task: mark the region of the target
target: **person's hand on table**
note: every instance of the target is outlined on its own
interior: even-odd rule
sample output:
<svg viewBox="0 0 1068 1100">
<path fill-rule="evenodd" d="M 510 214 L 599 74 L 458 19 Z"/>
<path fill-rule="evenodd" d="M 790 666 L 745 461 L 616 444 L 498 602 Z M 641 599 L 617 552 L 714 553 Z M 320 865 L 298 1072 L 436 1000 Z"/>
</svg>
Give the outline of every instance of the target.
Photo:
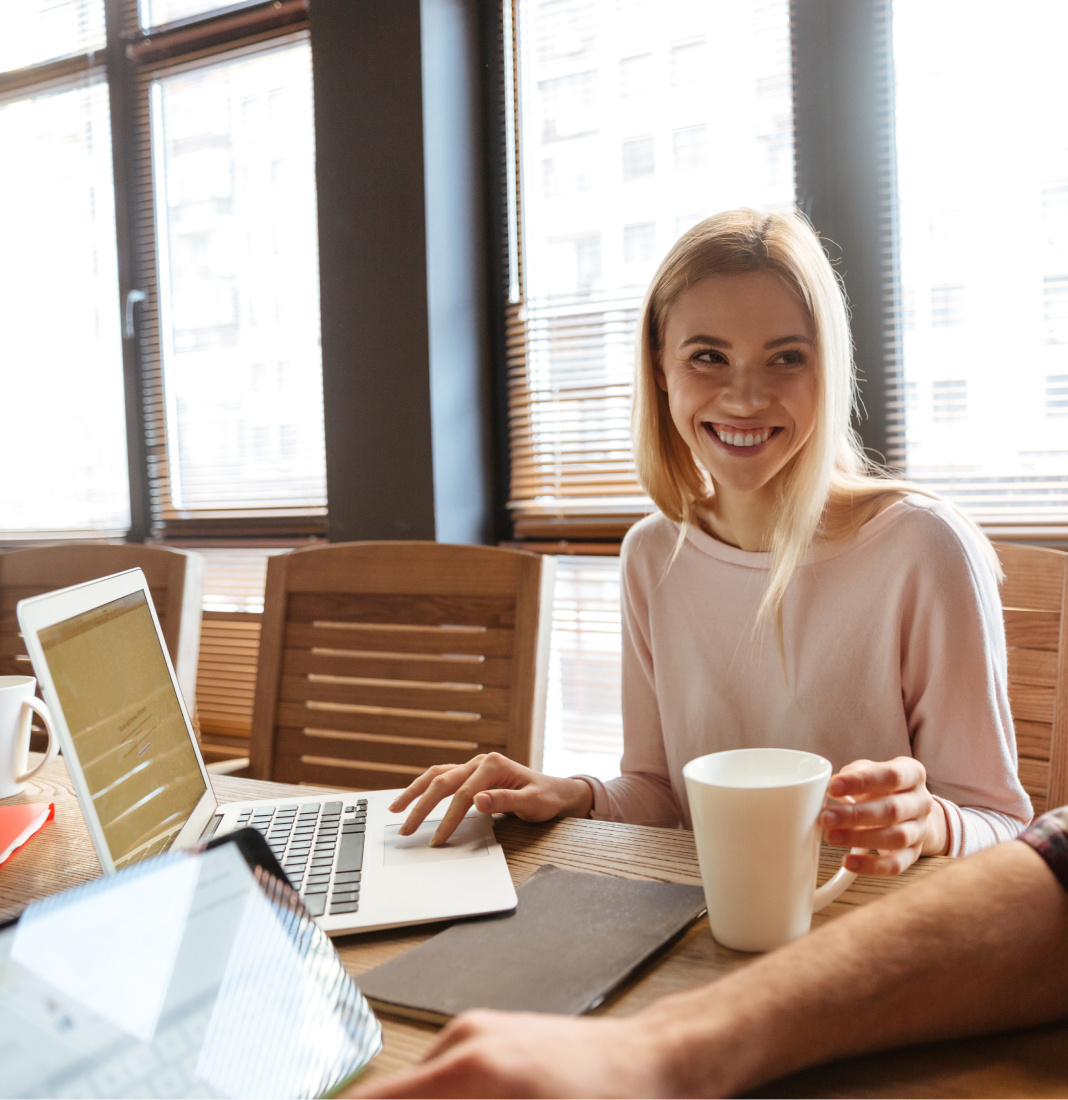
<svg viewBox="0 0 1068 1100">
<path fill-rule="evenodd" d="M 850 853 L 843 862 L 849 870 L 862 874 L 890 876 L 899 874 L 923 855 L 945 854 L 949 837 L 944 811 L 927 789 L 925 768 L 912 757 L 899 757 L 887 762 L 854 761 L 831 777 L 827 795 L 841 802 L 832 802 L 821 812 L 819 823 L 826 831 L 827 841 L 832 845 L 869 850 L 874 849 L 878 854 Z"/>
<path fill-rule="evenodd" d="M 660 1062 L 648 1031 L 626 1019 L 579 1019 L 544 1014 L 495 1012 L 481 1009 L 460 1015 L 446 1027 L 420 1063 L 389 1078 L 354 1091 L 357 1097 L 648 1097 L 669 1095 L 668 1085 L 656 1070 Z"/>
<path fill-rule="evenodd" d="M 563 816 L 585 817 L 592 807 L 593 793 L 589 784 L 580 779 L 551 777 L 526 767 L 498 753 L 477 755 L 462 765 L 435 765 L 418 778 L 396 798 L 389 808 L 396 813 L 415 803 L 400 830 L 401 835 L 412 835 L 439 802 L 451 796 L 452 801 L 431 842 L 434 846 L 444 844 L 472 806 L 485 813 L 511 813 L 525 821 L 540 822 Z"/>
</svg>

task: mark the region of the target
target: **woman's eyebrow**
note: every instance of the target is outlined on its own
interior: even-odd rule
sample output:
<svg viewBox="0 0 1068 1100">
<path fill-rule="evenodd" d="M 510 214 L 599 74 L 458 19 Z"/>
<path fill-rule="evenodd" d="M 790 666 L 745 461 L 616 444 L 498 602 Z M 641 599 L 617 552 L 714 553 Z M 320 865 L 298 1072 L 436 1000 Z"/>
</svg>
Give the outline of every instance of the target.
<svg viewBox="0 0 1068 1100">
<path fill-rule="evenodd" d="M 709 345 L 728 350 L 732 349 L 732 344 L 728 341 L 717 337 L 699 334 L 686 338 L 679 346 L 681 349 L 695 344 L 705 345 Z"/>
<path fill-rule="evenodd" d="M 793 343 L 804 343 L 810 346 L 814 346 L 814 341 L 810 338 L 802 334 L 796 334 L 775 339 L 768 342 L 764 345 L 764 350 L 770 350 L 777 347 Z"/>
<path fill-rule="evenodd" d="M 711 346 L 727 350 L 731 350 L 733 346 L 730 342 L 721 338 L 703 334 L 697 334 L 683 340 L 679 346 L 680 350 L 693 345 Z M 805 335 L 801 334 L 793 334 L 768 341 L 764 346 L 765 351 L 789 344 L 798 343 L 803 343 L 814 347 L 814 340 Z"/>
</svg>

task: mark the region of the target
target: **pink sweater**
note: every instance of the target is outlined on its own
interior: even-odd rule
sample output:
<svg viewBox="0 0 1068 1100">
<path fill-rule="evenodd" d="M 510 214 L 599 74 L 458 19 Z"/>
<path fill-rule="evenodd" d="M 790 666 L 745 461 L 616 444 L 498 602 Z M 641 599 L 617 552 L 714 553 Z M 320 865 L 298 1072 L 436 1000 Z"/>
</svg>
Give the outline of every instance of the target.
<svg viewBox="0 0 1068 1100">
<path fill-rule="evenodd" d="M 595 790 L 593 817 L 651 825 L 692 827 L 681 768 L 693 757 L 722 749 L 763 746 L 795 747 L 824 755 L 836 769 L 856 759 L 884 760 L 910 754 L 925 764 L 929 789 L 943 804 L 951 832 L 950 855 L 964 855 L 1015 836 L 1033 816 L 1030 802 L 1017 777 L 1015 740 L 1007 693 L 1007 659 L 1001 606 L 995 576 L 971 528 L 946 503 L 911 495 L 886 508 L 847 540 L 812 547 L 787 589 L 783 607 L 786 677 L 772 627 L 751 641 L 752 624 L 765 587 L 770 556 L 734 548 L 691 529 L 675 562 L 666 570 L 679 527 L 658 513 L 633 527 L 622 548 L 623 688 L 624 750 L 620 777 L 606 782 L 585 776 Z"/>
</svg>

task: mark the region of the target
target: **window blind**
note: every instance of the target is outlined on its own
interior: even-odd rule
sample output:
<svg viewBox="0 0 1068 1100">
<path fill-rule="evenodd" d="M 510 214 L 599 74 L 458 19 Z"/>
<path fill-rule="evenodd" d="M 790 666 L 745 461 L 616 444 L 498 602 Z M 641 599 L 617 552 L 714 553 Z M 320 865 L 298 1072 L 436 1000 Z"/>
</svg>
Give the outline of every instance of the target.
<svg viewBox="0 0 1068 1100">
<path fill-rule="evenodd" d="M 197 679 L 197 710 L 202 744 L 206 755 L 214 759 L 248 755 L 268 555 L 279 551 L 233 548 L 202 548 L 197 551 L 206 559 L 201 637 Z"/>
<path fill-rule="evenodd" d="M 1068 536 L 1068 441 L 1058 380 L 1068 376 L 1068 110 L 1060 76 L 1068 10 L 1056 0 L 1040 0 L 1010 9 L 992 2 L 894 0 L 892 43 L 896 100 L 897 226 L 901 287 L 897 324 L 899 369 L 889 386 L 896 422 L 889 456 L 910 478 L 952 499 L 997 535 Z"/>
<path fill-rule="evenodd" d="M 714 5 L 676 0 L 519 0 L 513 7 L 515 112 L 513 118 L 518 170 L 510 304 L 506 328 L 511 476 L 509 505 L 517 539 L 618 540 L 633 521 L 652 509 L 633 471 L 629 426 L 635 326 L 644 289 L 661 257 L 679 234 L 710 213 L 742 204 L 770 209 L 793 205 L 792 106 L 788 4 L 782 0 L 746 0 Z M 710 158 L 726 147 L 731 151 L 709 172 Z M 706 60 L 716 56 L 714 81 Z"/>
</svg>

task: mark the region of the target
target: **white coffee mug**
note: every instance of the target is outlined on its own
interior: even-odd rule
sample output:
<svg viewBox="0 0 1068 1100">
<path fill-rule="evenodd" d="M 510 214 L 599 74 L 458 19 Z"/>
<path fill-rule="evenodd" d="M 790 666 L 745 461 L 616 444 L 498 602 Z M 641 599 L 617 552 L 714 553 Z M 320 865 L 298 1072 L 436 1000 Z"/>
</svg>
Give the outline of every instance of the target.
<svg viewBox="0 0 1068 1100">
<path fill-rule="evenodd" d="M 741 951 L 769 951 L 808 932 L 813 912 L 834 901 L 857 877 L 843 867 L 822 887 L 816 888 L 820 834 L 817 822 L 832 772 L 832 763 L 817 754 L 787 749 L 763 748 L 722 751 L 694 759 L 683 767 L 712 935 L 723 945 Z"/>
<path fill-rule="evenodd" d="M 58 752 L 59 744 L 47 706 L 34 696 L 36 682 L 33 677 L 18 675 L 0 676 L 0 798 L 11 796 L 23 790 L 26 781 L 54 759 Z M 49 737 L 48 749 L 43 760 L 32 769 L 28 769 L 28 757 L 32 714 L 35 710 L 40 715 Z"/>
</svg>

